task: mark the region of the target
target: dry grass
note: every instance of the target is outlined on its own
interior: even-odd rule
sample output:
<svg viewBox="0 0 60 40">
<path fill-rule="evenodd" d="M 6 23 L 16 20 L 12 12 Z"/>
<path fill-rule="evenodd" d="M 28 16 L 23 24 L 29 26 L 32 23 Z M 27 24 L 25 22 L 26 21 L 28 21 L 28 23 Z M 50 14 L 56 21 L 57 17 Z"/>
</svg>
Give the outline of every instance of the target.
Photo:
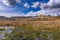
<svg viewBox="0 0 60 40">
<path fill-rule="evenodd" d="M 11 20 L 3 20 L 5 21 L 1 20 L 0 21 L 0 26 L 21 26 L 34 27 L 51 27 L 49 28 L 54 27 L 60 27 L 60 17 L 49 17 L 45 18 L 44 17 L 40 18 L 26 18 L 21 20 L 19 19 L 15 21 L 13 20 L 9 21 Z"/>
<path fill-rule="evenodd" d="M 35 38 L 38 37 L 38 39 L 41 38 L 41 40 L 60 40 L 60 18 L 52 17 L 48 17 L 50 18 L 30 18 L 19 20 L 21 19 L 15 20 L 17 21 L 11 20 L 12 21 L 7 20 L 3 21 L 0 21 L 0 26 L 17 26 L 17 29 L 15 30 L 13 30 L 12 35 L 10 34 L 11 35 L 7 34 L 10 35 L 8 37 L 10 38 L 6 39 L 6 40 L 10 40 L 8 39 L 11 38 L 13 35 L 13 40 L 16 40 L 14 38 L 18 37 L 17 38 L 17 40 L 20 38 L 20 35 L 24 35 L 23 38 L 24 36 L 25 40 L 27 39 L 27 40 L 31 39 L 30 40 L 32 39 L 30 38 L 34 39 L 35 36 Z M 19 30 L 23 30 L 23 32 L 21 31 Z M 18 31 L 17 32 L 17 30 L 18 30 Z M 46 39 L 47 38 L 49 39 Z M 23 39 L 22 38 L 22 40 L 23 40 Z M 29 39 L 28 39 L 28 38 L 29 38 Z"/>
</svg>

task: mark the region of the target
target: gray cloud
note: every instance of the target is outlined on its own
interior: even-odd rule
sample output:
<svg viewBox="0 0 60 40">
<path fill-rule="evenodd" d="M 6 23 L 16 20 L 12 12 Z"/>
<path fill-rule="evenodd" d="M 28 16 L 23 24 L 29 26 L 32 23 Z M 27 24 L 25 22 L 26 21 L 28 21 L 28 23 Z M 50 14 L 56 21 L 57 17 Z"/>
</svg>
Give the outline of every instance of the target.
<svg viewBox="0 0 60 40">
<path fill-rule="evenodd" d="M 7 6 L 12 6 L 18 3 L 17 2 L 16 0 L 1 0 L 1 2 Z"/>
<path fill-rule="evenodd" d="M 52 8 L 60 8 L 60 1 L 58 0 L 51 0 L 47 3 L 41 3 L 41 9 Z"/>
<path fill-rule="evenodd" d="M 17 3 L 16 0 L 6 0 L 8 1 L 10 5 L 15 5 Z"/>
<path fill-rule="evenodd" d="M 34 4 L 30 7 L 38 8 L 36 7 L 40 6 L 40 2 L 34 2 L 31 4 Z"/>
<path fill-rule="evenodd" d="M 51 0 L 47 3 L 40 3 L 40 7 L 41 9 L 40 13 L 46 14 L 47 16 L 47 14 L 50 15 L 56 16 L 60 15 L 60 1 L 58 0 Z M 44 10 L 44 11 L 43 12 L 43 10 Z"/>
<path fill-rule="evenodd" d="M 30 12 L 26 15 L 30 16 L 28 15 L 34 15 L 34 16 L 42 14 L 45 15 L 58 16 L 60 16 L 60 1 L 58 0 L 49 0 L 49 2 L 47 3 L 40 3 L 40 8 L 42 9 L 36 12 Z"/>
</svg>

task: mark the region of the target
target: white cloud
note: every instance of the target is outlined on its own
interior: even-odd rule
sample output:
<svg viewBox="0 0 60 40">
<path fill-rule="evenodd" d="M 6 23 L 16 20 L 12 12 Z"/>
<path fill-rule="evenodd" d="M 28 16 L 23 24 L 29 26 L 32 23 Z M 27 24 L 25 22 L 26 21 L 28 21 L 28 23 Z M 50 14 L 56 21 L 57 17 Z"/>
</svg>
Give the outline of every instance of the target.
<svg viewBox="0 0 60 40">
<path fill-rule="evenodd" d="M 2 3 L 7 6 L 10 7 L 16 4 L 18 1 L 14 0 L 1 0 Z"/>
<path fill-rule="evenodd" d="M 27 13 L 28 14 L 24 16 L 37 16 L 41 13 L 39 12 L 40 11 L 36 12 L 31 11 Z"/>
<path fill-rule="evenodd" d="M 25 2 L 24 7 L 29 8 L 30 6 L 27 2 L 26 4 Z"/>
<path fill-rule="evenodd" d="M 33 3 L 32 7 L 37 8 L 40 4 L 40 2 L 33 2 L 32 5 Z"/>
<path fill-rule="evenodd" d="M 42 14 L 43 15 L 48 15 L 55 16 L 59 16 L 60 14 L 60 12 L 55 11 L 57 10 L 54 11 L 54 9 L 50 10 L 42 10 L 35 12 L 31 11 L 25 16 L 38 16 Z"/>
<path fill-rule="evenodd" d="M 16 3 L 21 3 L 21 0 L 15 0 L 18 2 Z"/>
<path fill-rule="evenodd" d="M 26 16 L 32 16 L 33 15 L 33 11 L 31 11 L 27 13 Z"/>
<path fill-rule="evenodd" d="M 60 8 L 60 1 L 58 0 L 51 0 L 47 3 L 43 3 L 41 4 L 42 8 Z"/>
<path fill-rule="evenodd" d="M 47 3 L 39 3 L 41 4 L 40 7 L 41 8 L 40 13 L 47 15 L 57 16 L 60 15 L 60 1 L 58 0 L 49 0 L 49 2 Z"/>
<path fill-rule="evenodd" d="M 60 13 L 57 9 L 57 12 L 56 9 L 52 9 L 50 10 L 42 10 L 38 11 L 38 15 L 42 14 L 45 15 L 57 16 L 59 16 L 60 14 Z"/>
<path fill-rule="evenodd" d="M 22 13 L 18 14 L 20 13 L 18 12 L 11 13 L 7 12 L 0 12 L 0 16 L 4 16 L 8 17 L 15 16 L 24 16 L 26 14 Z"/>
<path fill-rule="evenodd" d="M 11 7 L 10 3 L 6 0 L 2 1 L 3 3 L 4 4 L 7 6 Z"/>
<path fill-rule="evenodd" d="M 0 11 L 2 11 L 6 10 L 5 6 L 3 6 L 0 2 Z"/>
<path fill-rule="evenodd" d="M 60 0 L 50 0 L 47 4 L 47 5 L 52 6 L 56 5 L 54 6 L 59 5 L 60 5 Z"/>
</svg>

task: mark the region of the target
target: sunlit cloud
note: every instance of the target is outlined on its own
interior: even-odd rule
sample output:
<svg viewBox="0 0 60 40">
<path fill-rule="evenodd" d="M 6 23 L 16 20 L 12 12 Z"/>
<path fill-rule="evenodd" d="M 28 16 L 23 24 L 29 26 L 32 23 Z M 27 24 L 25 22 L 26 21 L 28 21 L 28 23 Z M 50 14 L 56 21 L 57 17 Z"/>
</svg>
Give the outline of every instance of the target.
<svg viewBox="0 0 60 40">
<path fill-rule="evenodd" d="M 29 8 L 30 6 L 27 2 L 26 4 L 25 2 L 24 7 Z"/>
<path fill-rule="evenodd" d="M 39 7 L 40 3 L 41 2 L 33 2 L 32 5 L 33 3 L 32 7 L 36 8 Z"/>
</svg>

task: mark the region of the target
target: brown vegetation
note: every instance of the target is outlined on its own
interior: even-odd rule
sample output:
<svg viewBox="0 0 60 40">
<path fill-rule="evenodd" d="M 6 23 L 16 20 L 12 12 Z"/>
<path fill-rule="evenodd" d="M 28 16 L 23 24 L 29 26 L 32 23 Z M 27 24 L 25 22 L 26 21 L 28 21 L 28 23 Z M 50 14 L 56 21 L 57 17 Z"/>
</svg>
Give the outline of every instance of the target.
<svg viewBox="0 0 60 40">
<path fill-rule="evenodd" d="M 14 20 L 9 21 L 11 20 L 3 20 L 5 21 L 1 20 L 0 21 L 0 26 L 24 26 L 31 27 L 29 26 L 36 27 L 60 27 L 60 17 L 45 17 L 39 18 L 41 17 L 38 17 L 34 18 L 26 18 Z"/>
</svg>

